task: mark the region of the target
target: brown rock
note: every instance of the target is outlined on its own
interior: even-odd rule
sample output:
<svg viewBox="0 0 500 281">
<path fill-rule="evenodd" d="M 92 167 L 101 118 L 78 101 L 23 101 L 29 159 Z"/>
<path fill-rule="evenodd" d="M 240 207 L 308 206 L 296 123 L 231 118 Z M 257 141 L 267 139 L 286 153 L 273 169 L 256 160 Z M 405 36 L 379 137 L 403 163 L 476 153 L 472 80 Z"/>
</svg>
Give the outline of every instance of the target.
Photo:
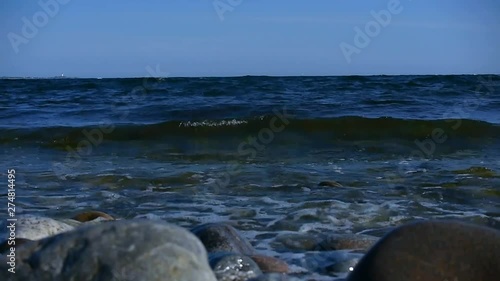
<svg viewBox="0 0 500 281">
<path fill-rule="evenodd" d="M 490 228 L 453 221 L 445 221 L 435 220 L 407 224 L 397 228 L 381 239 L 361 260 L 347 279 L 349 281 L 415 281 L 419 280 L 432 281 L 463 281 L 467 280 L 482 281 L 498 280 L 500 273 L 500 231 Z"/>
<path fill-rule="evenodd" d="M 259 267 L 264 273 L 287 273 L 289 272 L 289 268 L 287 263 L 279 259 L 270 256 L 258 255 L 252 255 L 250 256 L 249 256 Z"/>
<path fill-rule="evenodd" d="M 97 211 L 86 211 L 88 212 L 83 212 L 78 214 L 71 219 L 81 222 L 87 222 L 95 220 L 99 218 L 100 218 L 103 220 L 115 220 L 113 217 L 103 212 Z"/>
</svg>

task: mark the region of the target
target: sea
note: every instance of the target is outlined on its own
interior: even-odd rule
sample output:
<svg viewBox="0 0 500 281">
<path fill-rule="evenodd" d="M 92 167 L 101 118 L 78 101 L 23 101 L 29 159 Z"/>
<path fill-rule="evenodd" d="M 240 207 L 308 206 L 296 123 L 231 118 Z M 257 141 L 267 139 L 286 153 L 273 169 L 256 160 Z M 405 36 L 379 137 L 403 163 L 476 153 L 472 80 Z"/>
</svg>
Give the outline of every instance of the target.
<svg viewBox="0 0 500 281">
<path fill-rule="evenodd" d="M 393 227 L 410 221 L 435 218 L 452 218 L 500 228 L 500 75 L 450 75 L 384 76 L 270 77 L 264 76 L 179 78 L 159 77 L 108 79 L 48 78 L 0 78 L 0 179 L 1 219 L 7 218 L 8 186 L 8 169 L 15 169 L 15 215 L 28 214 L 62 218 L 87 210 L 100 210 L 122 219 L 141 218 L 162 220 L 188 228 L 207 222 L 230 222 L 261 252 L 283 259 L 291 264 L 294 271 L 305 280 L 335 280 L 346 275 L 330 266 L 339 256 L 349 256 L 349 251 L 318 251 L 303 244 L 322 236 L 333 234 L 366 234 L 381 235 Z"/>
</svg>

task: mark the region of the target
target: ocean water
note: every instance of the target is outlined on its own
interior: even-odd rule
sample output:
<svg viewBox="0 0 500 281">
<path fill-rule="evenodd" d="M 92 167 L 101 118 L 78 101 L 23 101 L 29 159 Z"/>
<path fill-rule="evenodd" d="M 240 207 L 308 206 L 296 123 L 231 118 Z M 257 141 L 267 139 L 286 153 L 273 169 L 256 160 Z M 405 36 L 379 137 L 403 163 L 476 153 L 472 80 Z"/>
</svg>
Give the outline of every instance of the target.
<svg viewBox="0 0 500 281">
<path fill-rule="evenodd" d="M 349 233 L 372 233 L 416 219 L 439 218 L 456 218 L 500 228 L 500 75 L 454 76 L 239 77 L 229 78 L 41 79 L 0 79 L 0 174 L 6 184 L 0 196 L 7 203 L 7 169 L 16 169 L 16 212 L 63 218 L 82 210 L 97 209 L 122 218 L 144 217 L 166 221 L 190 228 L 204 222 L 231 221 L 260 251 L 289 261 L 305 280 L 333 280 L 343 273 L 325 269 L 330 257 L 345 253 L 340 251 L 322 252 L 294 248 L 281 242 L 283 235 L 299 237 Z M 7 215 L 6 207 L 0 218 Z"/>
</svg>

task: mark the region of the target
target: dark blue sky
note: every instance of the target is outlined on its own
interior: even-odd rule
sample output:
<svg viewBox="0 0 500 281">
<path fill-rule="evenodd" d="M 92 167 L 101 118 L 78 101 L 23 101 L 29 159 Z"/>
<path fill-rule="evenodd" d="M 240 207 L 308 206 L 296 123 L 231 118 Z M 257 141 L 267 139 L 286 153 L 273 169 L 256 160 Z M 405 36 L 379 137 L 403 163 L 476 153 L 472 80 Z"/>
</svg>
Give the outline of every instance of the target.
<svg viewBox="0 0 500 281">
<path fill-rule="evenodd" d="M 500 0 L 424 0 L 420 1 L 400 0 L 375 1 L 371 0 L 347 1 L 321 0 L 310 1 L 286 0 L 164 0 L 137 1 L 127 0 L 114 1 L 92 0 L 49 0 L 33 1 L 3 0 L 0 9 L 0 76 L 54 76 L 63 73 L 67 76 L 80 77 L 116 77 L 147 76 L 146 66 L 158 67 L 170 76 L 296 75 L 402 74 L 500 73 Z M 39 3 L 50 3 L 46 9 Z"/>
</svg>

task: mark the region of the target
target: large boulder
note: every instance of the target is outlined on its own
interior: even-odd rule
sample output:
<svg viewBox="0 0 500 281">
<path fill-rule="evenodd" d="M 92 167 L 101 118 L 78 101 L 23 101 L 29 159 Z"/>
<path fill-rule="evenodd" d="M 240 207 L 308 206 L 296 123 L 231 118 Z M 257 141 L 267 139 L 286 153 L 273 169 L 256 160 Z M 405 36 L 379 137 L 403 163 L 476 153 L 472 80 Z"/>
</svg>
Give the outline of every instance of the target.
<svg viewBox="0 0 500 281">
<path fill-rule="evenodd" d="M 193 281 L 217 281 L 209 265 L 206 252 L 201 242 L 187 230 L 171 224 L 141 220 L 124 221 L 126 220 L 79 227 L 74 231 L 62 233 L 36 242 L 28 247 L 23 247 L 16 251 L 16 275 L 8 272 L 5 264 L 0 265 L 0 280 L 31 280 L 35 281 L 64 280 L 96 280 Z"/>
<path fill-rule="evenodd" d="M 347 281 L 415 281 L 419 280 L 432 281 L 447 281 L 464 280 L 485 281 L 498 280 L 500 276 L 500 232 L 495 229 L 452 221 L 444 221 L 439 220 L 411 223 L 397 228 L 385 236 L 371 248 L 356 266 Z"/>
</svg>

